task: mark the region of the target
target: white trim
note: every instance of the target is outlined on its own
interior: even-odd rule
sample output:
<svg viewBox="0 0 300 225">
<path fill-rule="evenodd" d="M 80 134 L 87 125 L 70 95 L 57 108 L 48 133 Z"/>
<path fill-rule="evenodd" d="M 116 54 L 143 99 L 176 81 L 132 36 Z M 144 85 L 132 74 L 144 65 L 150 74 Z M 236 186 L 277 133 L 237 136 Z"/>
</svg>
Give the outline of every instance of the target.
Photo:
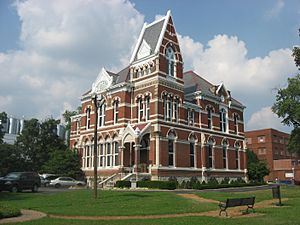
<svg viewBox="0 0 300 225">
<path fill-rule="evenodd" d="M 135 56 L 137 53 L 138 49 L 140 45 L 140 43 L 144 34 L 147 23 L 144 23 L 139 37 L 137 43 L 135 47 L 129 63 L 131 64 L 134 60 Z"/>
<path fill-rule="evenodd" d="M 157 53 L 159 52 L 159 49 L 161 45 L 163 40 L 164 34 L 165 33 L 168 22 L 171 15 L 171 11 L 169 10 L 168 9 L 166 16 L 162 19 L 165 19 L 164 24 L 159 37 L 156 47 L 154 52 Z"/>
</svg>

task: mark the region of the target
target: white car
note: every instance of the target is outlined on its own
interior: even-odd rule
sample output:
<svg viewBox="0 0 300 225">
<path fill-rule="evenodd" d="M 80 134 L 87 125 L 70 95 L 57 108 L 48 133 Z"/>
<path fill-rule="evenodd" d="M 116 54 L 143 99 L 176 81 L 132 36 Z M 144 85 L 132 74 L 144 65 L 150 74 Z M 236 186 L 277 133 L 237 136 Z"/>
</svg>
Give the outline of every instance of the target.
<svg viewBox="0 0 300 225">
<path fill-rule="evenodd" d="M 84 186 L 85 184 L 86 183 L 82 181 L 78 181 L 70 177 L 59 177 L 55 179 L 50 181 L 50 186 L 54 186 L 55 188 L 64 187 L 77 186 L 75 185 L 80 186 Z"/>
</svg>

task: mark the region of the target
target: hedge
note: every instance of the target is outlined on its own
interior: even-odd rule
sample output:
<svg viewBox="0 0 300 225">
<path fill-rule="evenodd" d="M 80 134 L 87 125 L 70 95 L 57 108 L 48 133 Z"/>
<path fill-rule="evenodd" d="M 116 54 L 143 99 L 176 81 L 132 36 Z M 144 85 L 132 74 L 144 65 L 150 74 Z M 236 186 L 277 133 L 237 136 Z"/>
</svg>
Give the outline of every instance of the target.
<svg viewBox="0 0 300 225">
<path fill-rule="evenodd" d="M 5 218 L 20 216 L 21 215 L 21 211 L 18 209 L 11 207 L 5 206 L 7 205 L 0 205 L 0 219 Z"/>
<path fill-rule="evenodd" d="M 115 187 L 122 188 L 130 188 L 131 186 L 131 182 L 129 181 L 122 181 L 120 180 L 116 182 Z"/>
<path fill-rule="evenodd" d="M 138 187 L 143 187 L 153 189 L 165 189 L 172 190 L 176 189 L 176 182 L 172 181 L 138 181 L 137 184 Z"/>
</svg>

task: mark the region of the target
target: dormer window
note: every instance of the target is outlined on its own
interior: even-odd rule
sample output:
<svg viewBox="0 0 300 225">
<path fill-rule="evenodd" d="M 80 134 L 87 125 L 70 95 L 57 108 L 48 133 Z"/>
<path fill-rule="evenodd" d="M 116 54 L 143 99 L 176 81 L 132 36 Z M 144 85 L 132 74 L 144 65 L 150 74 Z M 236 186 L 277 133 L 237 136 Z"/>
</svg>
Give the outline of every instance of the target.
<svg viewBox="0 0 300 225">
<path fill-rule="evenodd" d="M 170 47 L 168 47 L 166 51 L 167 67 L 167 71 L 166 71 L 169 76 L 175 77 L 175 55 L 173 49 Z"/>
</svg>

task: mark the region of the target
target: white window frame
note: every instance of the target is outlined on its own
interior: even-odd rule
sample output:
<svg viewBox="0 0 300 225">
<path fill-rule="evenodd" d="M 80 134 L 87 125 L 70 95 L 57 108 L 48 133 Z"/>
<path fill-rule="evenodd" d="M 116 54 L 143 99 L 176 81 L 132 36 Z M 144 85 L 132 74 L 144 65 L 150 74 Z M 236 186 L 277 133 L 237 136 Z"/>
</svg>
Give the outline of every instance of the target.
<svg viewBox="0 0 300 225">
<path fill-rule="evenodd" d="M 114 124 L 117 124 L 118 122 L 119 108 L 119 100 L 115 100 L 113 106 L 114 113 L 113 111 L 114 115 L 113 113 L 114 117 Z"/>
<path fill-rule="evenodd" d="M 105 112 L 106 104 L 104 103 L 102 103 L 98 109 L 98 127 L 106 126 L 105 125 Z"/>
<path fill-rule="evenodd" d="M 227 118 L 226 114 L 227 114 L 226 110 L 223 108 L 221 108 L 220 113 L 220 131 L 223 132 L 227 132 Z"/>
<path fill-rule="evenodd" d="M 150 96 L 146 96 L 145 99 L 145 119 L 146 121 L 150 120 Z"/>
<path fill-rule="evenodd" d="M 143 120 L 144 116 L 144 103 L 142 98 L 139 98 L 138 101 L 138 121 L 141 122 Z"/>
<path fill-rule="evenodd" d="M 90 121 L 91 123 L 91 117 L 90 119 L 91 115 L 91 108 L 88 107 L 86 110 L 86 129 L 90 129 L 90 124 L 91 126 Z"/>
<path fill-rule="evenodd" d="M 168 47 L 166 50 L 167 69 L 167 75 L 171 76 L 172 77 L 176 77 L 176 66 L 175 55 L 174 51 L 172 47 Z"/>
</svg>

